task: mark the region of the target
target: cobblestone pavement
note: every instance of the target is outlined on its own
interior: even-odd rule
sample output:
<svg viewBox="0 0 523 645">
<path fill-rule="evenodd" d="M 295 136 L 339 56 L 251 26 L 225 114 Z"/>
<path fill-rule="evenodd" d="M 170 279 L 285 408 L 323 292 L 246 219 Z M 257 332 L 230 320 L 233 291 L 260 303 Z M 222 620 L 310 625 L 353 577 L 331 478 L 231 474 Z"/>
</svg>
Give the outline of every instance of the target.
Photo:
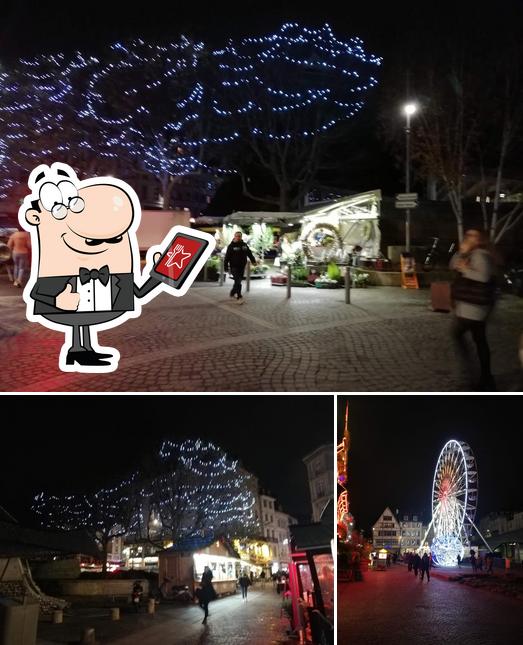
<svg viewBox="0 0 523 645">
<path fill-rule="evenodd" d="M 463 645 L 515 645 L 520 642 L 523 625 L 522 601 L 479 590 L 431 577 L 430 583 L 422 582 L 404 567 L 397 566 L 385 571 L 370 571 L 365 573 L 363 583 L 338 583 L 338 643 L 364 643 L 368 645 L 447 645 L 454 642 Z"/>
<path fill-rule="evenodd" d="M 64 625 L 40 624 L 38 645 L 78 642 L 85 628 L 94 628 L 97 642 L 101 644 L 109 642 L 118 645 L 271 645 L 290 643 L 285 632 L 290 625 L 287 619 L 280 617 L 281 598 L 271 589 L 264 590 L 249 590 L 248 602 L 243 602 L 239 594 L 218 600 L 209 605 L 209 617 L 206 625 L 202 625 L 203 612 L 197 605 L 183 606 L 160 605 L 155 615 L 123 613 L 120 622 L 111 622 L 108 611 L 93 609 L 83 617 L 65 618 Z"/>
<path fill-rule="evenodd" d="M 163 294 L 145 306 L 141 317 L 99 334 L 101 345 L 118 348 L 121 354 L 120 367 L 114 373 L 90 375 L 60 372 L 57 363 L 63 335 L 25 320 L 25 306 L 19 294 L 12 295 L 12 290 L 0 290 L 0 391 L 466 391 L 470 386 L 460 375 L 449 336 L 451 315 L 429 311 L 429 294 L 427 290 L 407 291 L 391 287 L 352 290 L 352 305 L 344 304 L 344 290 L 293 289 L 292 298 L 287 301 L 284 288 L 270 287 L 267 280 L 255 281 L 243 307 L 228 299 L 228 286 L 195 285 L 185 297 L 179 299 Z M 518 341 L 523 325 L 523 299 L 504 295 L 492 318 L 489 335 L 498 390 L 519 391 L 521 369 L 518 360 Z"/>
</svg>

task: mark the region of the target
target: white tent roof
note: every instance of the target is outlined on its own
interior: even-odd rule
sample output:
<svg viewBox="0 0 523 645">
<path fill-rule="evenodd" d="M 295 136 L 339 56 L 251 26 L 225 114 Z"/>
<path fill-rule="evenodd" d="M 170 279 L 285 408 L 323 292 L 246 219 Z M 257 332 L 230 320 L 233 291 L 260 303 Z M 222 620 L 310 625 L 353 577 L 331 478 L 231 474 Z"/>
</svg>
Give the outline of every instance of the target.
<svg viewBox="0 0 523 645">
<path fill-rule="evenodd" d="M 335 214 L 352 219 L 369 218 L 369 212 L 374 205 L 376 210 L 372 217 L 377 217 L 379 212 L 379 204 L 382 198 L 381 191 L 378 189 L 322 203 L 316 207 L 302 212 L 239 211 L 226 216 L 223 221 L 227 224 L 248 225 L 255 223 L 273 223 L 280 224 L 300 222 L 316 216 Z"/>
<path fill-rule="evenodd" d="M 280 224 L 293 223 L 301 220 L 304 214 L 297 212 L 282 212 L 274 211 L 270 212 L 266 211 L 237 211 L 225 217 L 222 221 L 226 224 L 248 225 L 256 223 Z"/>
</svg>

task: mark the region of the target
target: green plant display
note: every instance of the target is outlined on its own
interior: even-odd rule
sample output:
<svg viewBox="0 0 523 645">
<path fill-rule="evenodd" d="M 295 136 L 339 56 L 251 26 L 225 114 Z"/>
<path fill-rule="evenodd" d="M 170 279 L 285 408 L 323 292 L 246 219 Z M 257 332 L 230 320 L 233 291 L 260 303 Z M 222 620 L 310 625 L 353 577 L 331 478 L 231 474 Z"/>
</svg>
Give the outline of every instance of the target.
<svg viewBox="0 0 523 645">
<path fill-rule="evenodd" d="M 341 279 L 341 272 L 338 266 L 333 262 L 332 262 L 328 264 L 327 271 L 327 275 L 330 280 L 340 281 Z"/>
<path fill-rule="evenodd" d="M 368 273 L 354 273 L 352 276 L 352 282 L 355 287 L 366 287 L 369 283 L 369 279 L 370 277 Z"/>
<path fill-rule="evenodd" d="M 251 237 L 249 243 L 249 245 L 255 254 L 262 257 L 265 252 L 273 248 L 274 244 L 274 233 L 272 227 L 264 223 L 260 224 L 256 223 L 251 226 L 250 233 Z"/>
<path fill-rule="evenodd" d="M 306 267 L 302 266 L 293 266 L 291 269 L 291 275 L 293 280 L 303 281 L 307 280 L 309 273 L 308 269 Z"/>
<path fill-rule="evenodd" d="M 259 264 L 251 268 L 251 275 L 264 275 L 268 270 L 268 266 L 264 264 L 261 265 Z"/>
</svg>

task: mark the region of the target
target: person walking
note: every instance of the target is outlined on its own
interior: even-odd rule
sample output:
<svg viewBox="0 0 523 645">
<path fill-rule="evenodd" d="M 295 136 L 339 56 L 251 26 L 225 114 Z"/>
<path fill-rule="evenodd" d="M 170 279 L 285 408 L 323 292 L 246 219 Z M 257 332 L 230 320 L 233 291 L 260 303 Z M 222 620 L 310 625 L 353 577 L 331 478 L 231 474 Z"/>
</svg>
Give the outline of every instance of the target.
<svg viewBox="0 0 523 645">
<path fill-rule="evenodd" d="M 461 563 L 462 559 L 460 554 L 458 554 L 457 557 L 457 562 L 458 568 L 461 568 Z"/>
<path fill-rule="evenodd" d="M 200 588 L 196 590 L 196 593 L 200 606 L 204 611 L 204 617 L 202 624 L 206 624 L 209 613 L 208 608 L 209 602 L 216 599 L 217 595 L 212 584 L 213 574 L 209 567 L 205 566 L 202 576 Z"/>
<path fill-rule="evenodd" d="M 415 577 L 419 576 L 418 575 L 418 571 L 421 565 L 421 558 L 420 556 L 417 552 L 414 556 L 413 561 L 413 568 Z"/>
<path fill-rule="evenodd" d="M 428 583 L 430 580 L 430 558 L 428 554 L 424 553 L 423 557 L 421 558 L 420 569 L 420 579 L 422 582 L 424 578 L 424 574 L 426 574 Z"/>
<path fill-rule="evenodd" d="M 490 350 L 486 334 L 486 322 L 495 302 L 495 266 L 492 256 L 486 249 L 487 242 L 485 232 L 473 229 L 467 231 L 457 253 L 451 258 L 450 267 L 458 273 L 452 285 L 451 291 L 454 304 L 455 317 L 452 330 L 452 336 L 467 370 L 472 373 L 465 337 L 469 331 L 475 344 L 480 366 L 480 378 L 473 388 L 478 391 L 495 391 L 495 383 L 491 370 Z"/>
<path fill-rule="evenodd" d="M 413 559 L 413 554 L 410 552 L 409 551 L 406 555 L 406 560 L 408 569 L 408 573 L 412 571 Z"/>
<path fill-rule="evenodd" d="M 470 552 L 470 560 L 472 569 L 475 574 L 477 570 L 477 561 L 474 549 L 471 549 Z"/>
<path fill-rule="evenodd" d="M 233 286 L 230 292 L 230 298 L 236 300 L 238 304 L 243 304 L 242 289 L 242 282 L 248 258 L 254 266 L 257 262 L 248 245 L 243 241 L 241 231 L 236 231 L 230 244 L 228 245 L 224 261 L 224 268 L 226 272 L 230 269 L 234 281 Z"/>
<path fill-rule="evenodd" d="M 493 573 L 493 556 L 492 552 L 490 552 L 485 555 L 485 559 L 486 573 L 489 574 Z"/>
<path fill-rule="evenodd" d="M 251 581 L 249 577 L 245 571 L 243 571 L 238 581 L 242 594 L 242 600 L 248 601 L 247 600 L 247 594 L 248 588 L 251 584 Z"/>
<path fill-rule="evenodd" d="M 31 244 L 29 232 L 20 230 L 15 232 L 10 236 L 7 245 L 11 251 L 14 266 L 13 271 L 13 286 L 18 287 L 22 287 L 30 266 L 30 261 Z"/>
<path fill-rule="evenodd" d="M 481 555 L 481 553 L 478 554 L 477 563 L 477 569 L 481 572 L 483 572 L 483 558 Z"/>
<path fill-rule="evenodd" d="M 137 580 L 133 585 L 132 594 L 132 600 L 134 607 L 135 612 L 139 614 L 140 605 L 142 600 L 143 592 L 143 587 L 141 581 Z"/>
</svg>

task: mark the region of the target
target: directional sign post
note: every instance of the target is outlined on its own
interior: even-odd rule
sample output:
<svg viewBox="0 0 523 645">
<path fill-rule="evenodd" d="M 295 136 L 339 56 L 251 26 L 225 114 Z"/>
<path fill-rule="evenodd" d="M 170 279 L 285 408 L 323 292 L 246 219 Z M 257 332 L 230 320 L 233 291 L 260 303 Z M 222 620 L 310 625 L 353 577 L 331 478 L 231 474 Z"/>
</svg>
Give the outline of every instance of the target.
<svg viewBox="0 0 523 645">
<path fill-rule="evenodd" d="M 406 247 L 407 252 L 410 252 L 410 210 L 417 207 L 418 193 L 405 192 L 407 193 L 401 193 L 396 195 L 395 207 L 399 209 L 405 209 L 406 211 L 405 227 Z"/>
</svg>

